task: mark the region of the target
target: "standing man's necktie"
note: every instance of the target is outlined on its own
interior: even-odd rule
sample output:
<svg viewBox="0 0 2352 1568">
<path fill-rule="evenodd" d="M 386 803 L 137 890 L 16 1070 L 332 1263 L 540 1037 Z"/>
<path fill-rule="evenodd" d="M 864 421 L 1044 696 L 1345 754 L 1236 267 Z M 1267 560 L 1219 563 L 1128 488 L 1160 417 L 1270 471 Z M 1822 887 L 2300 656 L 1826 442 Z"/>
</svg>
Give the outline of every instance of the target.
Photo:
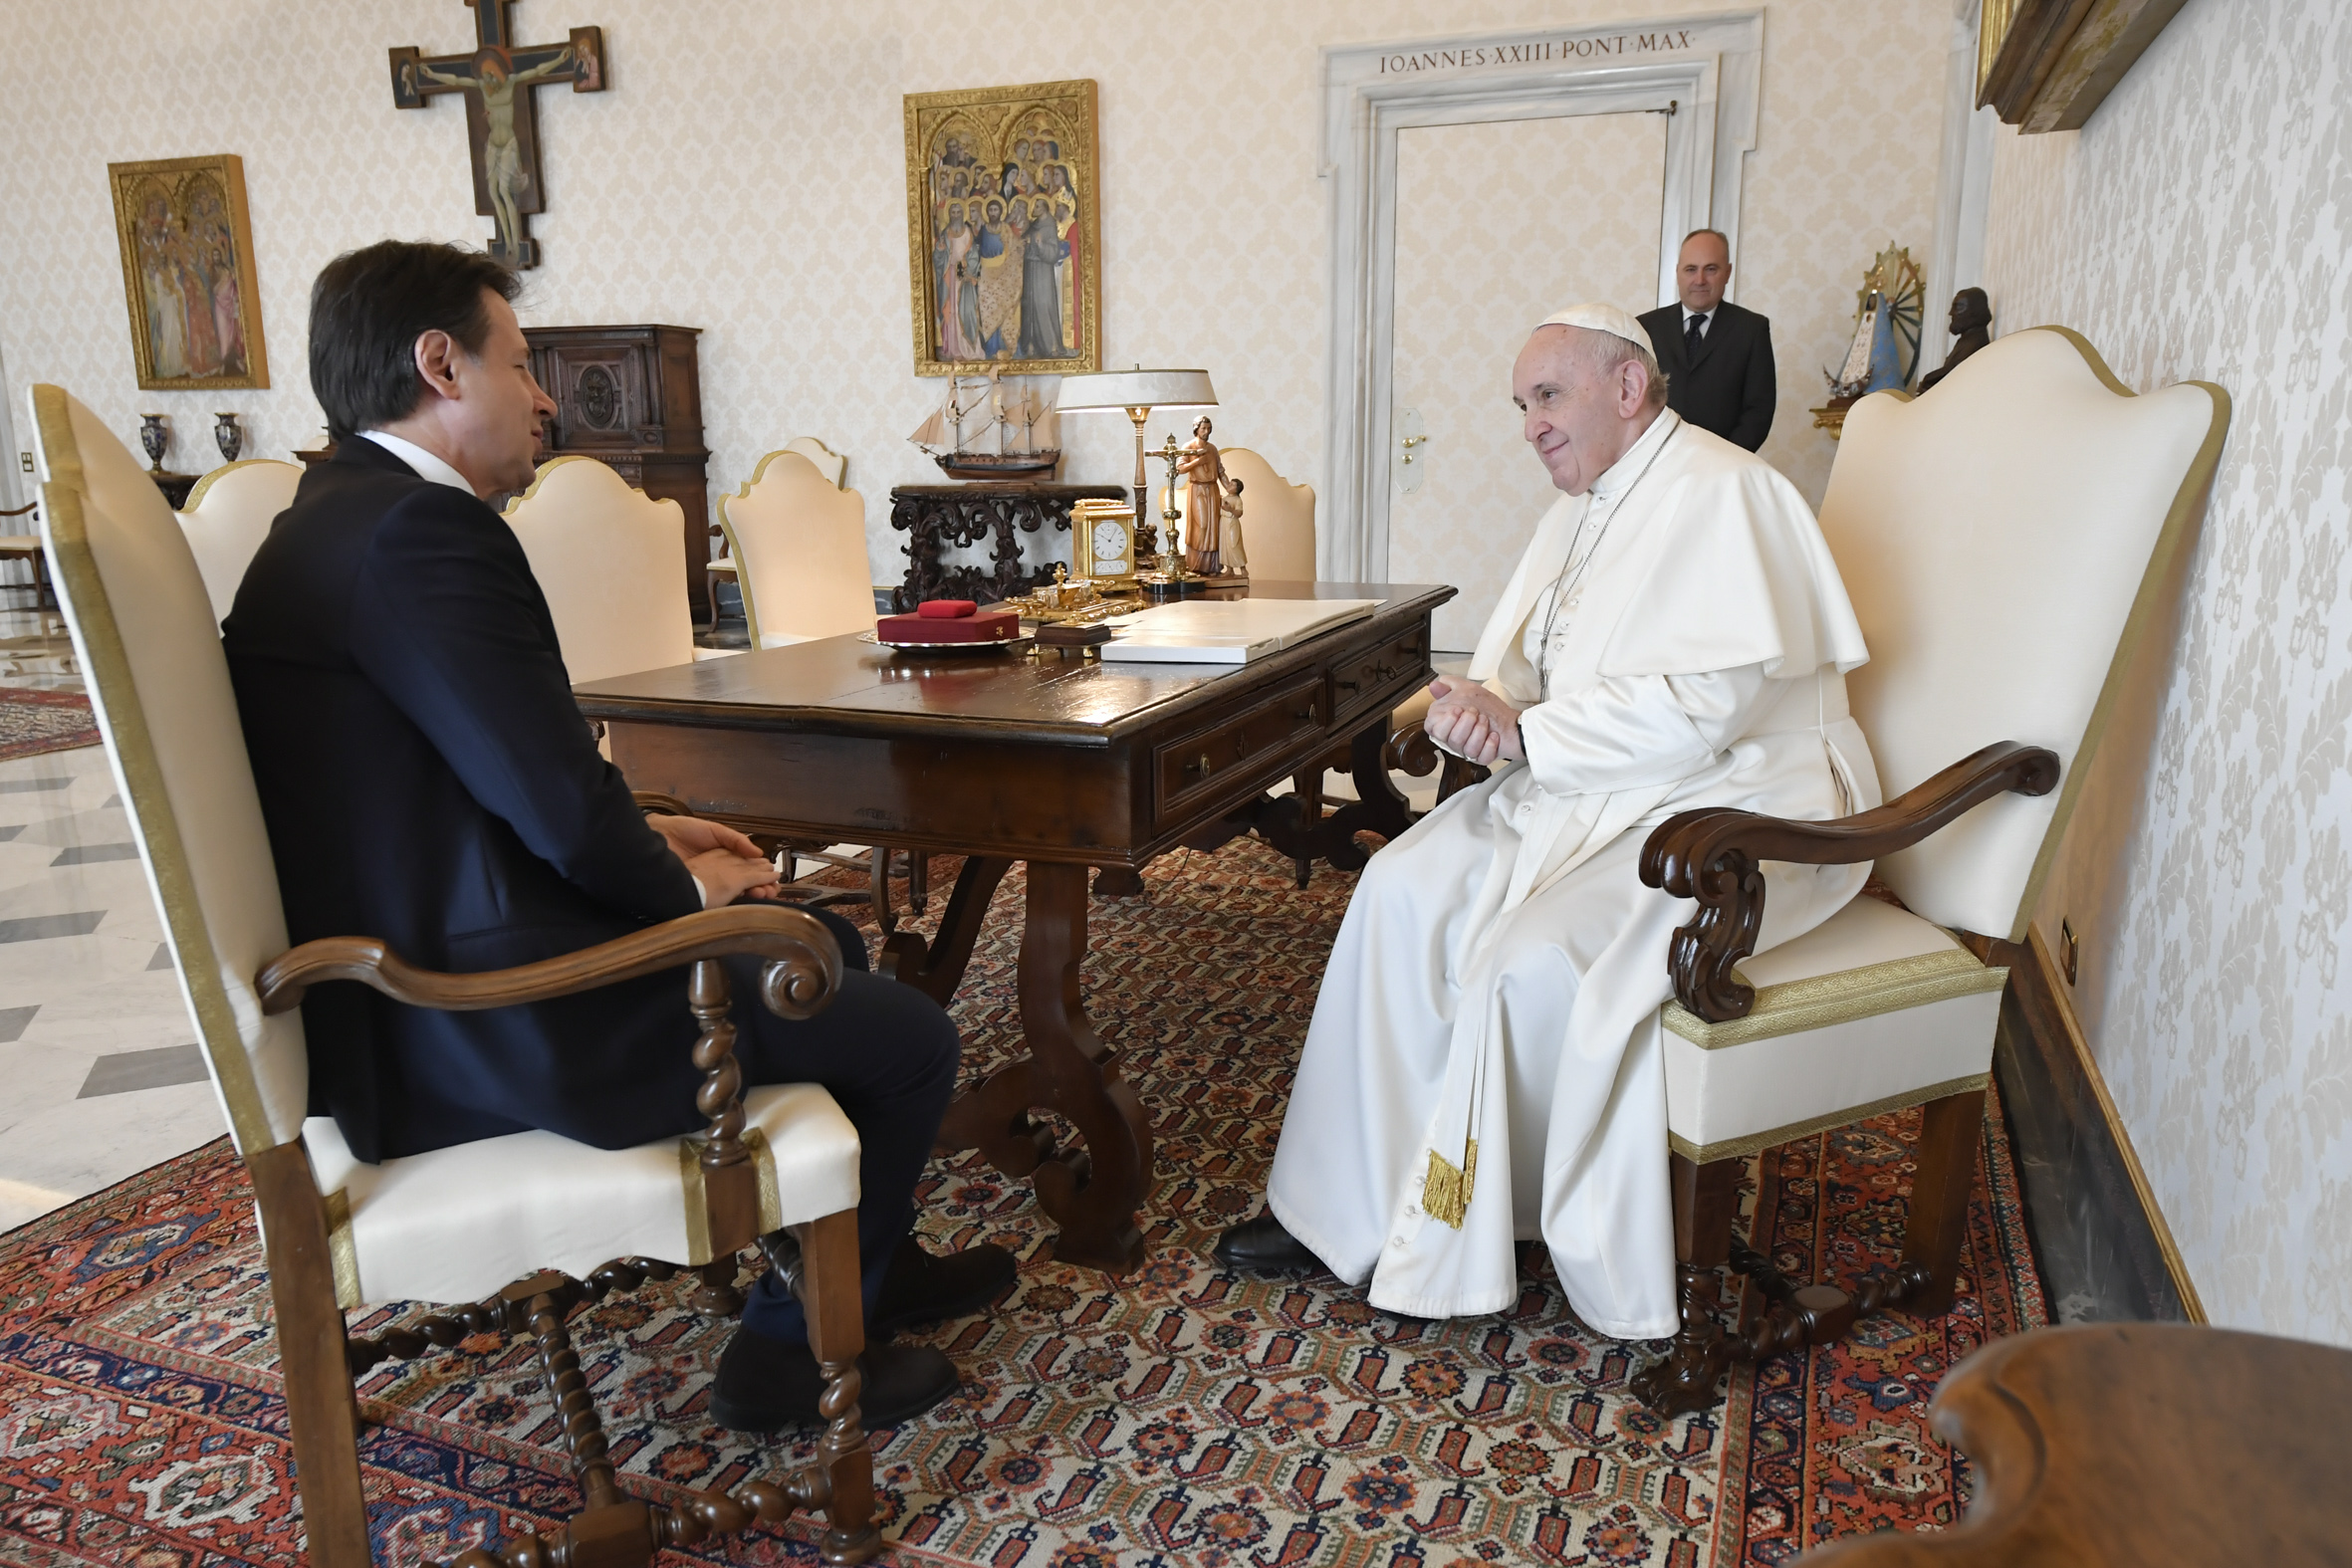
<svg viewBox="0 0 2352 1568">
<path fill-rule="evenodd" d="M 1693 315 L 1686 321 L 1686 363 L 1694 362 L 1698 356 L 1704 339 L 1704 334 L 1707 318 L 1701 315 Z"/>
</svg>

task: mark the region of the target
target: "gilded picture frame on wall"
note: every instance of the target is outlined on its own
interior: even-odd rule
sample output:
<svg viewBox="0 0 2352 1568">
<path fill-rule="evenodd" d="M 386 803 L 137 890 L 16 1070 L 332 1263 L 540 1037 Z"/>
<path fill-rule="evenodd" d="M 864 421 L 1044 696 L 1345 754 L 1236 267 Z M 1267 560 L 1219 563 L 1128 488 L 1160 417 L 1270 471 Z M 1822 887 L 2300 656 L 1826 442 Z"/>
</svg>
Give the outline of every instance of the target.
<svg viewBox="0 0 2352 1568">
<path fill-rule="evenodd" d="M 241 157 L 223 154 L 107 165 L 120 250 L 137 381 L 141 390 L 267 389 L 269 381 Z"/>
<path fill-rule="evenodd" d="M 940 377 L 994 362 L 1009 373 L 1076 373 L 1100 369 L 1100 201 L 1096 83 L 1079 80 L 905 96 L 904 109 L 911 311 L 916 374 Z"/>
</svg>

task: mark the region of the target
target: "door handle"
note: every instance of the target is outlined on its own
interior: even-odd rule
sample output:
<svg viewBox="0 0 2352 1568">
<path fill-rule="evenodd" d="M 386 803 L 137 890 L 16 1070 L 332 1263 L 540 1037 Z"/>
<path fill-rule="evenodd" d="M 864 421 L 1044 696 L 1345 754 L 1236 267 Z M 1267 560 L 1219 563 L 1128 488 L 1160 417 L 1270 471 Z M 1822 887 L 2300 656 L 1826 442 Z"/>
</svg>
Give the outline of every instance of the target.
<svg viewBox="0 0 2352 1568">
<path fill-rule="evenodd" d="M 1415 461 L 1412 451 L 1414 447 L 1424 443 L 1429 439 L 1426 435 L 1410 435 L 1402 438 L 1401 443 L 1403 453 L 1402 462 L 1408 466 Z"/>
</svg>

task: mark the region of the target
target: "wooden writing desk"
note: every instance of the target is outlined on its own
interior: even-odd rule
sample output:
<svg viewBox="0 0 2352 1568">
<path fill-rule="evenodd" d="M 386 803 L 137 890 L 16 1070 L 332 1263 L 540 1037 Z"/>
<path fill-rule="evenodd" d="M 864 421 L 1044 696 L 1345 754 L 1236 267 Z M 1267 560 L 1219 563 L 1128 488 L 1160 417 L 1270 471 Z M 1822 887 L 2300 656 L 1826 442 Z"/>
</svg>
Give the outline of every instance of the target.
<svg viewBox="0 0 2352 1568">
<path fill-rule="evenodd" d="M 1131 873 L 1175 845 L 1228 838 L 1263 791 L 1347 744 L 1363 809 L 1356 821 L 1394 835 L 1410 820 L 1381 764 L 1388 713 L 1429 677 L 1429 615 L 1456 590 L 1430 585 L 1256 583 L 1254 596 L 1385 598 L 1375 614 L 1244 667 L 1102 663 L 1062 654 L 897 654 L 845 636 L 589 683 L 577 689 L 583 712 L 606 724 L 613 759 L 636 787 L 675 795 L 702 813 L 756 834 L 906 847 L 967 855 L 933 944 L 908 931 L 889 938 L 878 967 L 947 1003 L 962 977 L 993 890 L 1016 860 L 1030 868 L 1018 992 L 1029 1053 L 954 1103 L 941 1135 L 950 1148 L 980 1148 L 1000 1172 L 1034 1176 L 1040 1204 L 1060 1228 L 1057 1257 L 1120 1272 L 1139 1263 L 1144 1245 L 1133 1216 L 1150 1189 L 1150 1126 L 1110 1047 L 1088 1025 L 1080 993 L 1090 866 Z M 1061 1151 L 1028 1113 L 1048 1107 L 1073 1124 L 1085 1147 Z"/>
</svg>

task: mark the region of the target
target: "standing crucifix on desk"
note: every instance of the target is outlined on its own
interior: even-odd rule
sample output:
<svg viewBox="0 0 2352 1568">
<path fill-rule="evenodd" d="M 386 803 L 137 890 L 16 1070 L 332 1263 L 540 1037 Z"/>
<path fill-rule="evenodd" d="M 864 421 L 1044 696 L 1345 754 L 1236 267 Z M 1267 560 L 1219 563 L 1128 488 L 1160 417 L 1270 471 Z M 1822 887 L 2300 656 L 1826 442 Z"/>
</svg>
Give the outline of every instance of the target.
<svg viewBox="0 0 2352 1568">
<path fill-rule="evenodd" d="M 527 235 L 528 215 L 545 211 L 533 89 L 552 82 L 569 81 L 576 93 L 601 92 L 606 82 L 600 27 L 574 28 L 567 44 L 514 47 L 509 12 L 514 0 L 466 0 L 476 15 L 478 46 L 472 53 L 426 58 L 413 46 L 389 50 L 395 107 L 421 110 L 429 97 L 455 92 L 464 95 L 478 213 L 492 216 L 496 227 L 488 254 L 515 270 L 533 267 L 540 261 L 537 243 Z"/>
</svg>

